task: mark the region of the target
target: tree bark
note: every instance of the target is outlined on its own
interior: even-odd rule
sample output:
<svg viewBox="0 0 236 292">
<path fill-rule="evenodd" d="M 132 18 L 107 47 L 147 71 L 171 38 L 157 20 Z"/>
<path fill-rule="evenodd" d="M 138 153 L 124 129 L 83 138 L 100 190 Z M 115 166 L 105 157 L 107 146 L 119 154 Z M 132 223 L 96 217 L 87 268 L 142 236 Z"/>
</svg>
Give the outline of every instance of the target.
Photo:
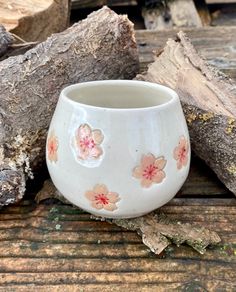
<svg viewBox="0 0 236 292">
<path fill-rule="evenodd" d="M 0 57 L 4 55 L 10 45 L 13 43 L 14 39 L 10 33 L 6 31 L 6 30 L 4 26 L 0 24 Z"/>
<path fill-rule="evenodd" d="M 50 0 L 0 0 L 0 22 L 5 26 L 7 30 L 17 35 L 26 41 L 42 41 L 44 40 L 53 33 L 62 31 L 67 27 L 69 22 L 70 6 L 70 0 L 56 0 L 58 1 Z"/>
<path fill-rule="evenodd" d="M 180 97 L 190 132 L 191 144 L 192 148 L 198 156 L 204 160 L 214 171 L 227 188 L 236 194 L 236 123 L 235 119 L 236 115 L 236 101 L 235 97 L 236 91 L 236 85 L 226 76 L 207 64 L 198 54 L 187 37 L 183 32 L 179 32 L 176 40 L 170 39 L 163 50 L 156 54 L 156 61 L 150 65 L 146 74 L 138 75 L 137 79 L 160 83 L 168 86 L 176 90 Z"/>
<path fill-rule="evenodd" d="M 24 194 L 25 179 L 33 176 L 33 171 L 41 165 L 44 159 L 46 133 L 61 90 L 71 84 L 84 81 L 108 79 L 131 79 L 138 73 L 138 55 L 136 43 L 134 37 L 133 25 L 126 16 L 119 16 L 108 8 L 104 7 L 88 16 L 88 18 L 80 22 L 63 32 L 52 36 L 42 43 L 22 55 L 6 59 L 0 63 L 0 80 L 1 84 L 0 93 L 0 164 L 2 168 L 0 172 L 0 196 L 5 198 L 0 201 L 0 205 L 8 204 L 6 188 L 11 186 L 12 202 L 18 201 Z M 17 177 L 17 183 L 12 186 L 6 185 L 9 180 Z M 7 169 L 7 175 L 4 174 Z"/>
</svg>

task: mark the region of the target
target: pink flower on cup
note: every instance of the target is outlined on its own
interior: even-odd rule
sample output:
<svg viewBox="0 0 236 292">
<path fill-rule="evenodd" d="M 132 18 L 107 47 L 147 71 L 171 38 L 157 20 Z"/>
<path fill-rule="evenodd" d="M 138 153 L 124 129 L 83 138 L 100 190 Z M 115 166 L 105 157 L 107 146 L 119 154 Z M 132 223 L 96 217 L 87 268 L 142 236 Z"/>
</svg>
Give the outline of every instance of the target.
<svg viewBox="0 0 236 292">
<path fill-rule="evenodd" d="M 110 192 L 104 184 L 98 184 L 94 186 L 93 190 L 90 190 L 85 193 L 86 198 L 90 201 L 92 207 L 99 210 L 103 209 L 109 211 L 113 211 L 117 209 L 116 203 L 119 201 L 120 201 L 119 195 L 118 194 L 114 192 Z"/>
<path fill-rule="evenodd" d="M 163 169 L 164 169 L 165 166 L 167 161 L 165 160 L 163 156 L 159 157 L 156 158 L 153 154 L 149 153 L 150 154 L 144 155 L 142 157 L 140 166 L 135 167 L 133 171 L 133 176 L 136 178 L 141 180 L 141 186 L 147 188 L 148 188 L 154 183 L 161 183 L 165 177 L 166 175 Z"/>
<path fill-rule="evenodd" d="M 175 160 L 177 161 L 177 168 L 180 169 L 184 166 L 186 166 L 188 161 L 189 145 L 189 144 L 185 137 L 183 136 L 181 136 L 177 147 L 175 147 L 173 155 Z"/>
<path fill-rule="evenodd" d="M 83 124 L 77 129 L 75 139 L 76 143 L 76 147 L 78 151 L 78 157 L 83 160 L 92 159 L 97 159 L 101 156 L 103 152 L 101 147 L 100 146 L 104 138 L 102 133 L 100 130 L 96 129 L 92 130 L 90 126 L 87 124 Z"/>
<path fill-rule="evenodd" d="M 58 159 L 57 152 L 59 144 L 58 143 L 58 138 L 55 136 L 54 131 L 52 131 L 49 136 L 47 142 L 47 151 L 48 159 L 52 162 L 56 162 Z"/>
</svg>

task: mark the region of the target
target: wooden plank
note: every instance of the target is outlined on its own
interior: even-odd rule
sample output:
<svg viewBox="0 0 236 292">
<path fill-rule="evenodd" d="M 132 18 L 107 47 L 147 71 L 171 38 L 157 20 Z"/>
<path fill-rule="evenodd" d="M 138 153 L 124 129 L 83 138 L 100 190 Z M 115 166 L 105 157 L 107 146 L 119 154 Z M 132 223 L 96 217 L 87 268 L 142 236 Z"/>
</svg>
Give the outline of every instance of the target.
<svg viewBox="0 0 236 292">
<path fill-rule="evenodd" d="M 187 289 L 206 289 L 201 291 L 214 291 L 215 288 L 232 291 L 236 288 L 234 280 L 236 276 L 236 202 L 235 198 L 221 199 L 190 199 L 176 198 L 160 209 L 172 219 L 194 222 L 215 230 L 221 235 L 222 242 L 219 246 L 209 249 L 203 257 L 188 247 L 183 246 L 179 248 L 172 246 L 159 256 L 154 255 L 141 243 L 141 239 L 134 233 L 104 222 L 91 221 L 89 214 L 69 205 L 54 204 L 48 205 L 43 204 L 37 205 L 30 200 L 26 200 L 17 206 L 9 206 L 0 213 L 0 291 L 77 291 L 78 287 L 84 291 L 119 291 L 132 291 L 132 289 L 139 291 L 174 291 L 178 289 L 182 291 L 191 291 Z"/>
<path fill-rule="evenodd" d="M 100 7 L 104 5 L 111 6 L 109 7 L 120 6 L 134 6 L 138 4 L 136 0 L 124 0 L 126 1 L 118 0 L 79 0 L 72 0 L 72 9 L 80 9 L 93 8 Z"/>
<path fill-rule="evenodd" d="M 236 33 L 236 27 L 205 27 L 196 29 L 193 28 L 183 29 L 191 39 L 194 45 L 199 52 L 203 57 L 209 61 L 209 63 L 215 66 L 236 80 L 236 41 L 235 37 Z M 162 49 L 168 38 L 173 38 L 179 30 L 172 30 L 158 31 L 136 30 L 136 37 L 138 44 L 140 54 L 141 70 L 142 71 L 146 70 L 148 64 L 153 61 L 153 51 Z"/>
<path fill-rule="evenodd" d="M 236 3 L 236 0 L 205 0 L 207 4 L 223 4 Z"/>
</svg>

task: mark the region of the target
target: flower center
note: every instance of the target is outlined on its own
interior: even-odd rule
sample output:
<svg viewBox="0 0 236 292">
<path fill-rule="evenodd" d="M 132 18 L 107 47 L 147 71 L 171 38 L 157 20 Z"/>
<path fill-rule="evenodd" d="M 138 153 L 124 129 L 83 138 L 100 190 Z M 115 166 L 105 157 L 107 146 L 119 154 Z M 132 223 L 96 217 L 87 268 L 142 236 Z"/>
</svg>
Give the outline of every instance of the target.
<svg viewBox="0 0 236 292">
<path fill-rule="evenodd" d="M 155 175 L 156 175 L 158 168 L 152 164 L 148 166 L 144 169 L 143 173 L 143 177 L 149 180 L 152 180 Z"/>
<path fill-rule="evenodd" d="M 180 151 L 180 158 L 181 160 L 185 159 L 186 155 L 186 147 L 182 147 L 182 149 Z"/>
<path fill-rule="evenodd" d="M 55 152 L 56 148 L 56 146 L 54 142 L 52 142 L 54 141 L 50 142 L 49 147 L 49 153 L 53 154 Z"/>
<path fill-rule="evenodd" d="M 96 202 L 104 205 L 107 205 L 109 202 L 109 200 L 105 194 L 99 194 L 95 196 L 95 200 L 98 201 Z"/>
<path fill-rule="evenodd" d="M 80 146 L 81 148 L 85 148 L 86 150 L 86 148 L 90 149 L 94 148 L 95 144 L 94 140 L 91 138 L 87 136 L 81 140 L 80 141 Z"/>
</svg>

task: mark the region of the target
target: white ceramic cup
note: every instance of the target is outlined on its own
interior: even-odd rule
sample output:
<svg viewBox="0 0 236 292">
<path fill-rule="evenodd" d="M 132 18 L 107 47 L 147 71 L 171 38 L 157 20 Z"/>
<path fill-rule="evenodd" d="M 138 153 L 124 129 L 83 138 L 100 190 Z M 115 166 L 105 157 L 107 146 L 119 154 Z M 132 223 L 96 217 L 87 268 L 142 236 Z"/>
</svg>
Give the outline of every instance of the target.
<svg viewBox="0 0 236 292">
<path fill-rule="evenodd" d="M 62 90 L 49 130 L 46 150 L 47 164 L 51 178 L 56 187 L 70 202 L 95 215 L 112 218 L 128 218 L 140 216 L 153 210 L 163 205 L 173 198 L 183 184 L 189 172 L 190 156 L 189 136 L 184 116 L 178 96 L 172 89 L 156 84 L 142 81 L 113 80 L 109 81 L 98 81 L 75 84 Z"/>
</svg>

